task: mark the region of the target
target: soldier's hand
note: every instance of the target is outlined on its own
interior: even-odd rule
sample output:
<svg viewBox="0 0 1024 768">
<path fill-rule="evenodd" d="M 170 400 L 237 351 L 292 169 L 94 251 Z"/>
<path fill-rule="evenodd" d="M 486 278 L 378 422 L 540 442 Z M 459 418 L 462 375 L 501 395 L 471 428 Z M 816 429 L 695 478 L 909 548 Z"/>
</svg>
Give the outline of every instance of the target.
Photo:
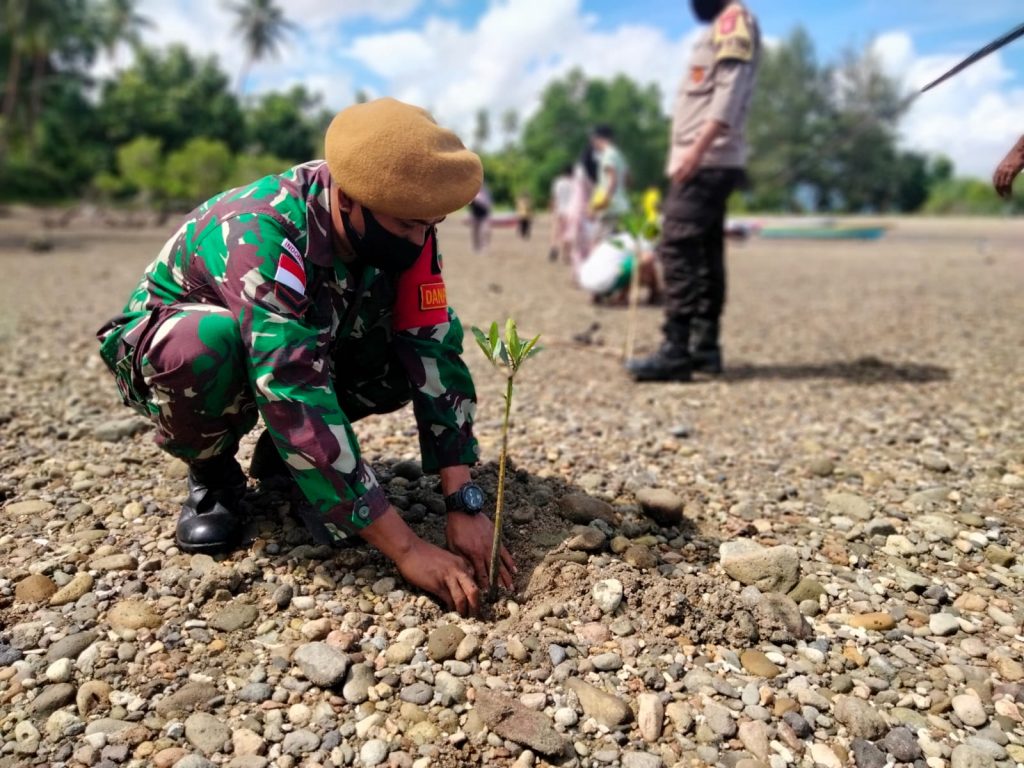
<svg viewBox="0 0 1024 768">
<path fill-rule="evenodd" d="M 454 610 L 464 616 L 475 615 L 479 609 L 479 591 L 468 563 L 460 556 L 421 540 L 396 562 L 398 569 L 407 581 L 437 596 L 449 610 Z"/>
<path fill-rule="evenodd" d="M 493 522 L 484 514 L 471 515 L 458 512 L 450 512 L 447 519 L 446 536 L 449 549 L 465 558 L 471 565 L 478 585 L 483 589 L 488 587 L 488 580 L 490 557 L 493 540 Z M 506 589 L 511 589 L 513 585 L 512 575 L 517 570 L 513 559 L 506 548 L 502 546 L 499 555 L 499 580 Z"/>
<path fill-rule="evenodd" d="M 993 178 L 993 182 L 995 189 L 1000 196 L 1005 199 L 1009 199 L 1012 193 L 1012 188 L 1013 182 L 1024 166 L 1024 157 L 1017 156 L 1016 153 L 1012 153 L 1006 156 L 996 169 Z"/>
</svg>

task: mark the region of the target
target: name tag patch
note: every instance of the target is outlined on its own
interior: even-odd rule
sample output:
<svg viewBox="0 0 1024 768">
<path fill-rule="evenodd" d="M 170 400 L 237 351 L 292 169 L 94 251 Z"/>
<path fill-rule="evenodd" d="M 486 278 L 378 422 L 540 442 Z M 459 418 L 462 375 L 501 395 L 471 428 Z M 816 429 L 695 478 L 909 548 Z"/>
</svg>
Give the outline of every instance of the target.
<svg viewBox="0 0 1024 768">
<path fill-rule="evenodd" d="M 421 284 L 419 288 L 420 298 L 419 305 L 421 311 L 444 309 L 447 307 L 446 292 L 446 288 L 443 282 Z"/>
</svg>

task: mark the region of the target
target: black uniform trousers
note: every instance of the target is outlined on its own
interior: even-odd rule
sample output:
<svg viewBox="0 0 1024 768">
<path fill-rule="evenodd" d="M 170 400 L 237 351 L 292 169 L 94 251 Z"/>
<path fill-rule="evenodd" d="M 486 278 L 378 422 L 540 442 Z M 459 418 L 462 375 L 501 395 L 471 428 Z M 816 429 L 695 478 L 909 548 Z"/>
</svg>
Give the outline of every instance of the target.
<svg viewBox="0 0 1024 768">
<path fill-rule="evenodd" d="M 731 193 L 746 181 L 746 175 L 741 168 L 703 168 L 684 184 L 672 183 L 664 208 L 664 222 L 658 252 L 664 268 L 666 304 L 665 336 L 668 342 L 682 346 L 681 352 L 685 354 L 690 343 L 690 327 L 699 324 L 703 332 L 713 332 L 714 339 L 695 339 L 698 345 L 711 344 L 716 347 L 718 323 L 725 303 L 726 277 L 724 258 L 724 230 L 726 203 Z"/>
</svg>

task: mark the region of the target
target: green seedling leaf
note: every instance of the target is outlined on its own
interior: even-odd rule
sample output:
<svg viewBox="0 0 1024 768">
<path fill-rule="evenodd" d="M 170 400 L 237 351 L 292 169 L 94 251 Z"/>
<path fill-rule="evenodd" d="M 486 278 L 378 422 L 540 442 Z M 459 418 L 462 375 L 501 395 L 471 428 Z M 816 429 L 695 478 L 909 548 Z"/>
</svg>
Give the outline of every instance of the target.
<svg viewBox="0 0 1024 768">
<path fill-rule="evenodd" d="M 512 318 L 508 318 L 506 322 L 505 331 L 505 338 L 513 365 L 517 365 L 519 360 L 520 347 L 520 343 L 515 323 Z"/>
<path fill-rule="evenodd" d="M 490 346 L 493 352 L 497 350 L 500 336 L 499 335 L 498 325 L 496 321 L 491 324 L 489 335 Z"/>
<path fill-rule="evenodd" d="M 542 347 L 537 347 L 536 345 L 541 335 L 537 335 L 523 346 L 521 360 L 522 362 L 543 349 Z"/>
<path fill-rule="evenodd" d="M 493 353 L 488 337 L 484 334 L 482 330 L 475 326 L 474 325 L 471 329 L 481 350 L 488 359 L 492 361 Z"/>
</svg>

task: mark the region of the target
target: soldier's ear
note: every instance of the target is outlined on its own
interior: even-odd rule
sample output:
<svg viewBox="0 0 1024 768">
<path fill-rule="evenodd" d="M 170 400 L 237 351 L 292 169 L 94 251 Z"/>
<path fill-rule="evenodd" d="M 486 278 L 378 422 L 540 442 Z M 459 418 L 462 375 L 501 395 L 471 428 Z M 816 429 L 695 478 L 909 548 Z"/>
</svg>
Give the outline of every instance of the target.
<svg viewBox="0 0 1024 768">
<path fill-rule="evenodd" d="M 337 206 L 339 211 L 347 214 L 351 214 L 353 204 L 353 200 L 349 197 L 339 188 L 335 187 L 335 203 Z"/>
</svg>

